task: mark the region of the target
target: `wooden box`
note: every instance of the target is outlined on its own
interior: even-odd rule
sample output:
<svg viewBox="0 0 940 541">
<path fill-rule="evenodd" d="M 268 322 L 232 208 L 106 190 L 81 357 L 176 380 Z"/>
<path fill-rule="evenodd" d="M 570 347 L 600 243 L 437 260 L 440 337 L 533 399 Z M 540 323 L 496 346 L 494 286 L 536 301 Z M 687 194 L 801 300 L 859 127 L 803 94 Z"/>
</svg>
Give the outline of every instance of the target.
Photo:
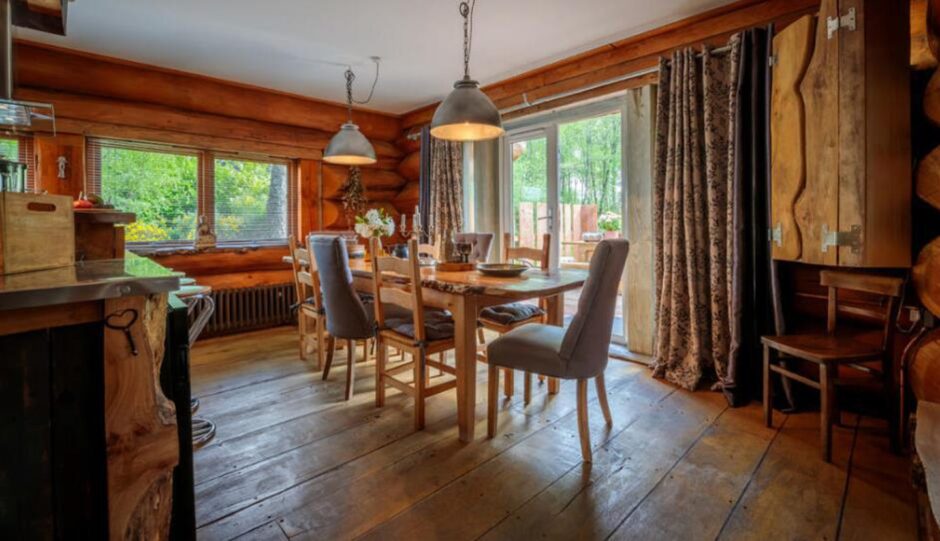
<svg viewBox="0 0 940 541">
<path fill-rule="evenodd" d="M 71 196 L 5 192 L 0 194 L 0 274 L 9 274 L 74 265 L 75 260 L 74 220 Z"/>
<path fill-rule="evenodd" d="M 135 214 L 108 209 L 76 209 L 74 213 L 75 223 L 75 255 L 81 261 L 87 261 L 105 259 L 123 259 L 125 251 L 125 226 L 137 220 Z"/>
</svg>

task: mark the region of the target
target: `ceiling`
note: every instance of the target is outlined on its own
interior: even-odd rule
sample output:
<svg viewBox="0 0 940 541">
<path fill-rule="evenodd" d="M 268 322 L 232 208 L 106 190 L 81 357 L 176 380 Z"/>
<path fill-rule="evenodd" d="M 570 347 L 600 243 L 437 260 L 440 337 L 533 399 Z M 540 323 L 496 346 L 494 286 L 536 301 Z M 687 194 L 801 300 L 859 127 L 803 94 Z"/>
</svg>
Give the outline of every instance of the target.
<svg viewBox="0 0 940 541">
<path fill-rule="evenodd" d="M 366 107 L 392 113 L 402 113 L 442 99 L 462 73 L 462 21 L 457 13 L 457 0 L 190 0 L 78 0 L 69 5 L 67 38 L 16 28 L 16 37 L 334 101 L 345 101 L 343 73 L 346 64 L 352 65 L 357 75 L 355 98 L 364 100 L 374 77 L 370 56 L 381 56 L 381 74 L 373 101 Z M 726 0 L 479 0 L 476 6 L 471 74 L 485 85 L 582 51 L 731 2 Z"/>
</svg>

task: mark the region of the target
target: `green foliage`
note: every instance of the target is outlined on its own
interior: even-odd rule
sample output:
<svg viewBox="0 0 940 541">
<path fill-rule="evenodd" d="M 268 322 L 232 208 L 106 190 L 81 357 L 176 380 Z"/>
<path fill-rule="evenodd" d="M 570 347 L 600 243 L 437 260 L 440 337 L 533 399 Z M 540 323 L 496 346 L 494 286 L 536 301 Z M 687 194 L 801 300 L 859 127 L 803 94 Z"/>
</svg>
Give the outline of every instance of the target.
<svg viewBox="0 0 940 541">
<path fill-rule="evenodd" d="M 198 162 L 197 156 L 117 148 L 101 147 L 101 185 L 102 197 L 119 209 L 136 213 L 138 223 L 126 230 L 127 240 L 132 242 L 193 241 L 196 227 Z"/>
<path fill-rule="evenodd" d="M 0 138 L 0 155 L 5 159 L 13 161 L 18 161 L 19 157 L 19 146 L 18 139 Z"/>
<path fill-rule="evenodd" d="M 598 227 L 601 231 L 616 232 L 620 232 L 622 228 L 622 222 L 621 217 L 618 213 L 608 212 L 598 216 Z"/>
<path fill-rule="evenodd" d="M 287 165 L 227 159 L 215 159 L 215 231 L 219 241 L 273 240 L 287 238 Z"/>
</svg>

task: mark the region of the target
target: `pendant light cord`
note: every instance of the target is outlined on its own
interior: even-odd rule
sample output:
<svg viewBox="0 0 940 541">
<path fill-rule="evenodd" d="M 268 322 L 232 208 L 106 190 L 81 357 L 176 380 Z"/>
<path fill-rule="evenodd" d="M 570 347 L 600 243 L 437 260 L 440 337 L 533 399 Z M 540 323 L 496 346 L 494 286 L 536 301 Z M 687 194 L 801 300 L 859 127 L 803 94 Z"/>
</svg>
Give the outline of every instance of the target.
<svg viewBox="0 0 940 541">
<path fill-rule="evenodd" d="M 470 79 L 469 72 L 469 66 L 472 43 L 472 25 L 473 13 L 475 6 L 475 0 L 471 0 L 471 2 L 463 1 L 459 4 L 459 13 L 464 19 L 464 79 Z"/>
<path fill-rule="evenodd" d="M 372 100 L 379 76 L 379 57 L 371 57 L 371 59 L 375 64 L 375 77 L 368 96 L 365 100 L 360 101 L 353 98 L 352 89 L 353 83 L 356 77 L 350 65 L 348 66 L 345 72 L 347 105 L 347 115 L 350 122 L 352 121 L 352 106 L 354 103 L 363 105 L 368 103 Z"/>
</svg>

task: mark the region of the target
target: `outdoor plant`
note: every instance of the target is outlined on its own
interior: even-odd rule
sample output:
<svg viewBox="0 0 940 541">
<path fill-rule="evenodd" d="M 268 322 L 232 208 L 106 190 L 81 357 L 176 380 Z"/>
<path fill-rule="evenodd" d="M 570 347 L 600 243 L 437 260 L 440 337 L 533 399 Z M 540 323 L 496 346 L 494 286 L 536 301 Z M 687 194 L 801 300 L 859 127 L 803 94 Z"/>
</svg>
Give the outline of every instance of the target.
<svg viewBox="0 0 940 541">
<path fill-rule="evenodd" d="M 620 232 L 622 228 L 621 215 L 611 212 L 605 212 L 598 217 L 598 226 L 601 231 L 610 232 Z"/>
</svg>

